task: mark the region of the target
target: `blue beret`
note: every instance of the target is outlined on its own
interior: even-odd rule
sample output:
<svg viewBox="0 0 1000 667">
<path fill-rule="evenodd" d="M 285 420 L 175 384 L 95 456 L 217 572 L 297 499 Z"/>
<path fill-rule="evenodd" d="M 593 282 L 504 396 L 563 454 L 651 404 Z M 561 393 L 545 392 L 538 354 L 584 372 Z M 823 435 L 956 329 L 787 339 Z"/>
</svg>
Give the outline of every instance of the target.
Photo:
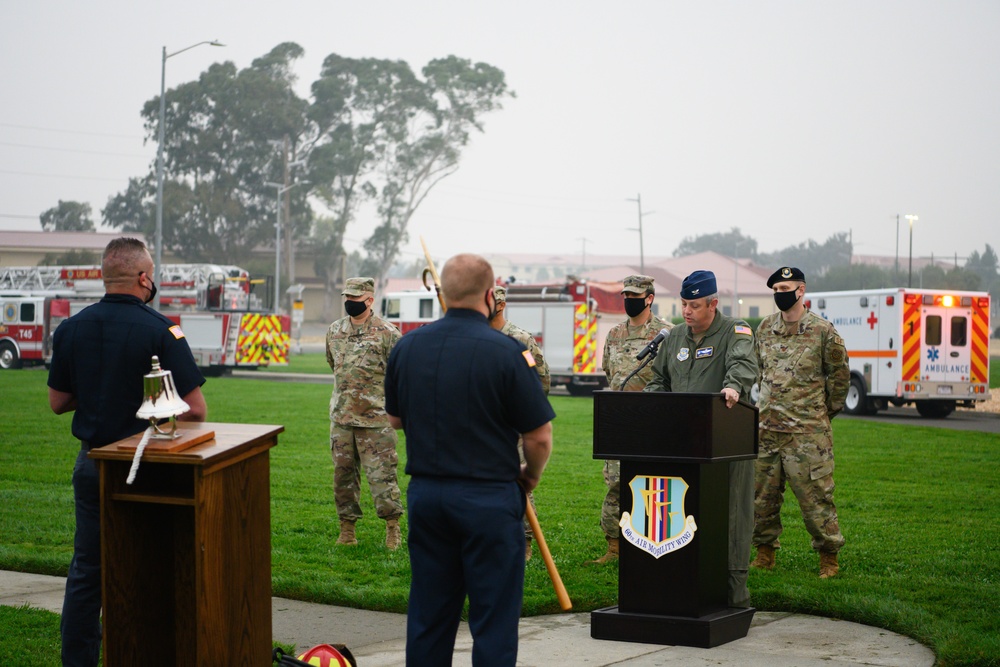
<svg viewBox="0 0 1000 667">
<path fill-rule="evenodd" d="M 686 277 L 683 281 L 680 293 L 680 297 L 687 300 L 705 297 L 718 293 L 716 278 L 713 272 L 705 270 L 698 270 Z"/>
</svg>

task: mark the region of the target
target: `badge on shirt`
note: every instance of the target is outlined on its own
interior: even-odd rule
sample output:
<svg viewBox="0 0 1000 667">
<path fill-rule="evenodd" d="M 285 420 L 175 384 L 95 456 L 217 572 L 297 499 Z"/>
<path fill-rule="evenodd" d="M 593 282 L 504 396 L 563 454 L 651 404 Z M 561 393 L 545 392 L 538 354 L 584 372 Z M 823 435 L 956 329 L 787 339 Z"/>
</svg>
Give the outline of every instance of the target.
<svg viewBox="0 0 1000 667">
<path fill-rule="evenodd" d="M 689 348 L 685 347 L 681 347 L 676 356 L 677 360 L 682 362 L 688 359 L 690 353 Z"/>
<path fill-rule="evenodd" d="M 695 358 L 698 359 L 710 357 L 713 355 L 714 348 L 710 346 L 711 347 L 706 347 L 697 349 L 695 353 Z"/>
<path fill-rule="evenodd" d="M 185 337 L 179 325 L 175 325 L 171 327 L 170 326 L 169 331 L 174 335 L 175 339 L 180 339 Z"/>
<path fill-rule="evenodd" d="M 736 325 L 734 329 L 734 333 L 737 334 L 752 335 L 752 331 L 750 327 L 745 325 Z"/>
<path fill-rule="evenodd" d="M 532 354 L 527 350 L 523 350 L 522 355 L 530 367 L 535 367 L 536 363 L 534 359 Z"/>
</svg>

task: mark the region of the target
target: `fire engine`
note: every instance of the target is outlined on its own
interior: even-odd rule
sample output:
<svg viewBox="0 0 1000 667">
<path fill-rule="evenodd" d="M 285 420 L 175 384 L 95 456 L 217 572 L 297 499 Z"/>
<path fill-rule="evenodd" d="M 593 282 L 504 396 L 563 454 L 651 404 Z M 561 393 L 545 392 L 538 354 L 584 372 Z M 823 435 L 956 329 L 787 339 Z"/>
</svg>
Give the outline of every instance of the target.
<svg viewBox="0 0 1000 667">
<path fill-rule="evenodd" d="M 845 341 L 850 361 L 851 383 L 844 411 L 849 414 L 873 414 L 891 404 L 897 406 L 914 403 L 921 416 L 935 418 L 947 417 L 957 406 L 974 407 L 975 403 L 989 398 L 989 356 L 990 306 L 988 293 L 981 292 L 900 288 L 808 293 L 806 305 L 833 324 Z"/>
<path fill-rule="evenodd" d="M 183 330 L 198 364 L 207 375 L 219 375 L 231 368 L 252 368 L 269 365 L 287 365 L 290 322 L 288 317 L 270 313 L 270 291 L 265 280 L 252 280 L 247 272 L 239 267 L 213 264 L 165 264 L 161 270 L 161 282 L 158 287 L 162 312 Z M 105 293 L 100 266 L 40 266 L 36 267 L 0 267 L 0 305 L 2 312 L 0 323 L 0 369 L 18 368 L 23 364 L 48 363 L 51 357 L 51 335 L 62 321 L 100 299 Z"/>
<path fill-rule="evenodd" d="M 550 369 L 552 385 L 564 385 L 571 395 L 585 396 L 608 385 L 601 367 L 599 356 L 603 354 L 603 343 L 607 333 L 616 322 L 600 323 L 597 302 L 591 292 L 591 286 L 582 281 L 571 281 L 563 285 L 508 285 L 506 318 L 533 335 L 541 348 Z M 396 325 L 404 335 L 415 328 L 433 321 L 441 315 L 440 306 L 433 292 L 420 290 L 388 293 L 381 299 L 381 316 Z"/>
</svg>

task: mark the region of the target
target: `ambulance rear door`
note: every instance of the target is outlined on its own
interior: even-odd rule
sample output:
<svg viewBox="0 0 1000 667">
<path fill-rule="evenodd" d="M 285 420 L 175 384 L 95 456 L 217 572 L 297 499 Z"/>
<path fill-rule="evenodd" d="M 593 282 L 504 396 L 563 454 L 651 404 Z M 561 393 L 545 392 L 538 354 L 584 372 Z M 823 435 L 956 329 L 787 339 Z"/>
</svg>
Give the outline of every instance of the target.
<svg viewBox="0 0 1000 667">
<path fill-rule="evenodd" d="M 972 305 L 962 306 L 960 297 L 937 294 L 923 296 L 921 310 L 922 335 L 921 346 L 921 382 L 937 383 L 929 393 L 943 398 L 952 396 L 958 389 L 955 385 L 969 383 L 971 370 L 971 333 Z M 963 391 L 960 398 L 966 398 Z"/>
</svg>

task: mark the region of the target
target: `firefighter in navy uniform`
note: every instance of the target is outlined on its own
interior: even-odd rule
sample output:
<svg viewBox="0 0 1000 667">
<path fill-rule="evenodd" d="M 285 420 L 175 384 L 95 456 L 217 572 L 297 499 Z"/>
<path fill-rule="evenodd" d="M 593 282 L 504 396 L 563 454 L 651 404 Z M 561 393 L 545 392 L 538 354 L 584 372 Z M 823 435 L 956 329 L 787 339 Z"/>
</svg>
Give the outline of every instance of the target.
<svg viewBox="0 0 1000 667">
<path fill-rule="evenodd" d="M 392 351 L 386 375 L 386 411 L 393 426 L 406 432 L 407 473 L 412 477 L 407 491 L 408 541 L 412 573 L 407 619 L 406 665 L 451 665 L 455 638 L 466 596 L 469 601 L 469 627 L 473 637 L 472 662 L 477 665 L 515 666 L 524 578 L 524 534 L 525 492 L 536 488 L 551 452 L 553 412 L 544 394 L 529 352 L 520 343 L 490 328 L 487 317 L 495 308 L 492 267 L 481 256 L 462 254 L 450 258 L 441 272 L 441 291 L 449 310 L 443 318 L 404 335 Z M 519 464 L 517 436 L 522 435 L 526 464 Z"/>
<path fill-rule="evenodd" d="M 101 631 L 101 583 L 99 483 L 95 462 L 88 457 L 88 451 L 143 431 L 149 423 L 135 417 L 143 401 L 143 376 L 150 372 L 152 355 L 158 356 L 162 367 L 171 371 L 178 393 L 192 409 L 176 418 L 182 421 L 204 421 L 208 410 L 200 388 L 204 381 L 180 328 L 167 318 L 146 305 L 157 291 L 152 279 L 154 264 L 143 242 L 130 238 L 112 239 L 103 253 L 102 272 L 106 293 L 101 300 L 60 324 L 53 337 L 53 353 L 48 381 L 50 406 L 57 415 L 73 411 L 72 433 L 82 444 L 73 472 L 76 525 L 73 556 L 68 574 L 61 623 L 63 666 L 96 667 L 100 655 Z"/>
</svg>

